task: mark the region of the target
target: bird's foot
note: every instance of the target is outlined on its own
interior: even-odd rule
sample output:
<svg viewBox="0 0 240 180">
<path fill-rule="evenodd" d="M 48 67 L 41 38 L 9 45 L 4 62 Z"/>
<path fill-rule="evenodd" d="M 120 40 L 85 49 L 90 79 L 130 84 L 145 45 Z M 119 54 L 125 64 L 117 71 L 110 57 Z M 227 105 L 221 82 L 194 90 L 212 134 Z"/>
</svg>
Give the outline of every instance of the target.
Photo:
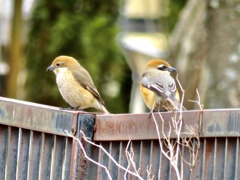
<svg viewBox="0 0 240 180">
<path fill-rule="evenodd" d="M 152 109 L 149 113 L 148 118 L 148 119 L 152 118 L 150 117 L 153 116 L 154 111 Z"/>
<path fill-rule="evenodd" d="M 69 108 L 61 107 L 59 108 L 62 110 L 72 110 L 74 108 L 72 107 L 67 107 Z"/>
<path fill-rule="evenodd" d="M 69 110 L 80 111 L 84 111 L 81 109 L 78 108 L 80 107 L 74 107 L 64 108 L 62 107 L 59 109 L 64 110 Z"/>
</svg>

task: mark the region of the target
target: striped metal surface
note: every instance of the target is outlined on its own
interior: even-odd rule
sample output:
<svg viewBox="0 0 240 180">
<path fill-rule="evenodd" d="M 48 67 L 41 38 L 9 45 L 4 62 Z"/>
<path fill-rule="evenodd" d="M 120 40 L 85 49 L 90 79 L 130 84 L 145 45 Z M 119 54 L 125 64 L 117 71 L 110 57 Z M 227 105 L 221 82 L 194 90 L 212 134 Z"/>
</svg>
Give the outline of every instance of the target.
<svg viewBox="0 0 240 180">
<path fill-rule="evenodd" d="M 94 116 L 89 114 L 79 114 L 79 112 L 62 111 L 58 108 L 20 101 L 4 98 L 0 98 L 0 180 L 29 180 L 33 179 L 46 180 L 50 179 L 53 180 L 59 179 L 63 180 L 74 179 L 87 179 L 89 168 L 89 162 L 87 162 L 79 147 L 79 145 L 73 137 L 80 139 L 81 141 L 80 130 L 84 132 L 90 138 L 93 136 Z M 87 153 L 90 157 L 90 145 L 82 142 Z"/>
<path fill-rule="evenodd" d="M 1 146 L 0 151 L 0 179 L 6 179 L 10 180 L 17 179 L 56 179 L 60 177 L 63 179 L 69 179 L 70 173 L 71 154 L 72 152 L 72 139 L 67 137 L 44 133 L 25 129 L 2 125 L 0 125 L 0 142 Z"/>
<path fill-rule="evenodd" d="M 240 179 L 240 152 L 239 148 L 240 128 L 240 109 L 225 109 L 221 110 L 188 111 L 183 113 L 183 131 L 186 132 L 185 125 L 190 125 L 196 128 L 199 123 L 199 117 L 202 117 L 201 126 L 199 131 L 200 143 L 200 147 L 197 160 L 192 171 L 186 163 L 181 164 L 179 160 L 179 170 L 183 172 L 183 179 L 203 179 L 231 180 Z M 152 170 L 153 179 L 177 179 L 176 173 L 168 160 L 160 150 L 159 142 L 157 137 L 156 128 L 151 118 L 149 119 L 147 114 L 127 114 L 123 115 L 100 115 L 96 117 L 96 132 L 94 136 L 95 142 L 103 146 L 114 158 L 118 162 L 127 169 L 129 164 L 125 153 L 128 141 L 130 138 L 134 154 L 134 161 L 136 164 L 136 168 L 143 179 L 148 179 L 147 168 L 151 166 Z M 127 177 L 126 179 L 139 179 L 128 173 L 125 176 L 125 171 L 119 168 L 109 159 L 105 153 L 94 147 L 93 158 L 107 167 L 113 179 L 121 180 Z M 92 169 L 98 172 L 92 175 L 91 179 L 107 179 L 107 174 L 103 168 L 93 165 Z M 161 113 L 166 125 L 169 123 L 174 115 L 173 113 Z M 190 154 L 187 148 L 181 146 L 181 153 L 185 160 L 190 160 Z M 162 125 L 160 118 L 156 112 L 155 117 L 161 131 Z M 165 126 L 165 133 L 169 131 L 169 126 Z M 172 133 L 169 136 L 174 139 L 177 136 Z M 163 136 L 161 136 L 161 142 L 163 142 Z M 167 151 L 166 146 L 164 149 Z"/>
<path fill-rule="evenodd" d="M 139 179 L 122 169 L 116 166 L 115 161 L 128 170 L 134 171 L 134 166 L 129 164 L 126 153 L 132 150 L 133 160 L 135 164 L 135 168 L 143 179 L 176 179 L 177 177 L 175 172 L 169 161 L 161 151 L 155 125 L 153 119 L 148 118 L 148 114 L 126 114 L 104 115 L 95 115 L 77 112 L 63 111 L 53 107 L 9 99 L 0 97 L 0 180 L 31 179 L 53 180 L 58 179 L 108 180 L 105 170 L 86 159 L 76 139 L 80 140 L 88 156 L 97 162 L 107 167 L 113 180 L 133 179 Z M 240 152 L 239 148 L 240 134 L 240 109 L 224 109 L 222 110 L 188 111 L 183 113 L 183 131 L 186 132 L 186 125 L 194 127 L 202 126 L 199 130 L 200 143 L 201 143 L 196 163 L 192 171 L 186 163 L 179 163 L 178 167 L 183 174 L 183 179 L 216 179 L 218 180 L 225 179 L 229 180 L 240 179 Z M 179 114 L 168 112 L 170 113 L 161 113 L 164 120 L 164 125 L 159 114 L 155 114 L 156 121 L 160 130 L 161 141 L 163 145 L 165 141 L 161 132 L 163 124 L 165 134 L 169 130 L 169 123 L 174 115 L 178 118 Z M 81 135 L 80 130 L 93 142 L 103 147 L 114 159 L 114 161 L 109 158 L 105 152 L 83 140 Z M 188 148 L 180 146 L 180 155 L 189 161 L 191 157 Z M 176 136 L 173 132 L 169 134 L 172 144 Z M 145 171 L 151 167 L 150 177 L 148 177 L 149 173 Z M 189 135 L 185 134 L 181 137 L 189 138 Z M 167 153 L 168 150 L 165 145 L 163 148 Z M 198 142 L 194 138 L 193 143 Z"/>
<path fill-rule="evenodd" d="M 199 155 L 194 168 L 192 172 L 190 171 L 190 167 L 184 163 L 183 167 L 179 164 L 179 169 L 183 171 L 183 180 L 194 179 L 209 180 L 213 179 L 222 180 L 236 180 L 240 178 L 239 138 L 232 137 L 228 138 L 221 138 L 201 138 L 201 146 L 199 150 Z M 173 179 L 177 179 L 176 174 L 169 161 L 160 151 L 158 140 L 143 140 L 141 141 L 132 141 L 132 146 L 134 153 L 134 161 L 138 170 L 139 174 L 143 179 L 147 179 L 148 175 L 146 170 L 151 166 L 151 177 L 155 176 L 153 179 L 169 180 Z M 139 179 L 134 176 L 127 173 L 116 166 L 111 159 L 109 159 L 107 155 L 98 149 L 94 147 L 93 156 L 94 159 L 107 167 L 113 180 L 123 180 L 125 176 L 129 179 Z M 99 142 L 114 158 L 118 163 L 126 168 L 129 166 L 125 152 L 128 141 L 117 141 L 109 142 L 103 141 L 105 142 Z M 90 178 L 91 180 L 98 179 L 102 180 L 108 178 L 108 177 L 104 169 L 98 166 L 91 164 L 92 173 Z M 181 148 L 181 152 L 185 159 L 189 160 L 189 152 L 186 148 Z M 133 171 L 133 167 L 129 169 Z"/>
</svg>

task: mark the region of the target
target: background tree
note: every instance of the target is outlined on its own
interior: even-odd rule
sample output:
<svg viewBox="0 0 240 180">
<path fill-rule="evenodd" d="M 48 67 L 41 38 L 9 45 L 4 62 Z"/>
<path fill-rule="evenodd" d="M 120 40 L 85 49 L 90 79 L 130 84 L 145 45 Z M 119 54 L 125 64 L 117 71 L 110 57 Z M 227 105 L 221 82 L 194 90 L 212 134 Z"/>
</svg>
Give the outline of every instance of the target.
<svg viewBox="0 0 240 180">
<path fill-rule="evenodd" d="M 8 61 L 10 68 L 11 66 L 10 71 L 7 78 L 7 96 L 12 98 L 16 98 L 17 92 L 17 82 L 20 64 L 20 63 L 22 59 L 22 13 L 22 0 L 14 0 L 13 5 L 13 14 L 11 26 L 10 43 L 8 51 Z"/>
<path fill-rule="evenodd" d="M 130 94 L 131 79 L 129 70 L 123 57 L 117 46 L 116 37 L 118 31 L 116 23 L 117 22 L 119 5 L 118 1 L 104 2 L 100 0 L 85 1 L 77 0 L 66 1 L 62 0 L 56 1 L 38 0 L 30 21 L 30 30 L 26 50 L 26 57 L 27 61 L 26 65 L 28 74 L 26 83 L 27 99 L 34 102 L 59 106 L 68 106 L 62 99 L 55 83 L 55 75 L 50 73 L 46 73 L 46 69 L 51 63 L 54 58 L 60 55 L 67 55 L 75 57 L 90 73 L 106 104 L 107 109 L 111 112 L 128 112 L 128 105 Z"/>
<path fill-rule="evenodd" d="M 182 13 L 177 24 L 174 29 L 170 43 L 171 57 L 176 60 L 175 63 L 178 69 L 183 87 L 185 88 L 186 101 L 185 106 L 190 109 L 194 107 L 194 103 L 188 102 L 187 99 L 195 99 L 196 95 L 195 91 L 198 87 L 201 98 L 205 108 L 231 108 L 240 106 L 240 82 L 239 78 L 240 58 L 239 42 L 240 38 L 239 30 L 240 26 L 239 22 L 240 14 L 239 8 L 240 4 L 240 0 L 232 1 L 211 1 L 189 0 Z"/>
</svg>

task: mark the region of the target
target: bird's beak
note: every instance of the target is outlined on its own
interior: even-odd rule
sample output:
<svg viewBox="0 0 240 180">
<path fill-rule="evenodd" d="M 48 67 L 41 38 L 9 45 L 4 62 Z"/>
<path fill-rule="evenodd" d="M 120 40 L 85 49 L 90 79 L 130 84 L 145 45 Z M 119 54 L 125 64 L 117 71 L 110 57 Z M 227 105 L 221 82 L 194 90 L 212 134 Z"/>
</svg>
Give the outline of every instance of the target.
<svg viewBox="0 0 240 180">
<path fill-rule="evenodd" d="M 177 69 L 173 67 L 169 67 L 167 70 L 170 72 L 175 72 L 176 70 Z"/>
<path fill-rule="evenodd" d="M 50 66 L 45 70 L 48 71 L 53 71 L 55 68 L 56 67 Z"/>
</svg>

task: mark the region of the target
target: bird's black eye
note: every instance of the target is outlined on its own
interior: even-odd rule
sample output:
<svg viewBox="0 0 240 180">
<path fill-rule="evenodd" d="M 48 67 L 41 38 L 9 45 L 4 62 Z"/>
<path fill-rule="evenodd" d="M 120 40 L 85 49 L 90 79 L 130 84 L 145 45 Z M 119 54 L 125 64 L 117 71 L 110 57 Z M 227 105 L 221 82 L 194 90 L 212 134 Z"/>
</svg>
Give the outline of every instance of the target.
<svg viewBox="0 0 240 180">
<path fill-rule="evenodd" d="M 61 63 L 57 63 L 56 65 L 57 67 L 61 66 Z"/>
<path fill-rule="evenodd" d="M 159 66 L 158 69 L 163 71 L 167 69 L 167 67 L 163 65 L 164 66 Z"/>
</svg>

